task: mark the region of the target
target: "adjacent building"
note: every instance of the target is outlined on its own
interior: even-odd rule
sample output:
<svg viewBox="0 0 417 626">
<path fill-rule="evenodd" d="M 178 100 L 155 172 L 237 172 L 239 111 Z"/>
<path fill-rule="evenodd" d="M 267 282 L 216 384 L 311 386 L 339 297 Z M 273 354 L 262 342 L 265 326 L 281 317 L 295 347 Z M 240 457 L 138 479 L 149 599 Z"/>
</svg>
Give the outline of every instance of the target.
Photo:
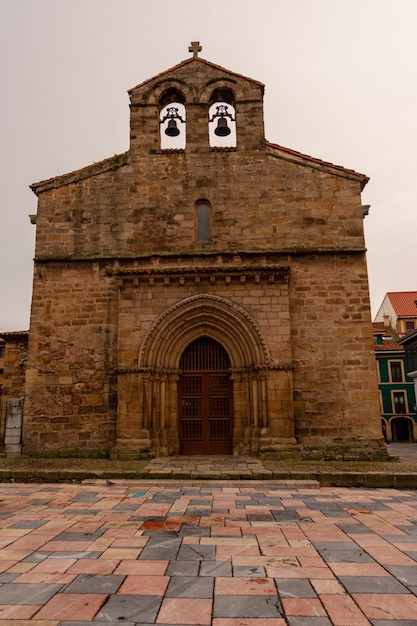
<svg viewBox="0 0 417 626">
<path fill-rule="evenodd" d="M 409 375 L 410 370 L 406 360 L 406 353 L 395 331 L 389 329 L 382 324 L 374 323 L 374 346 L 378 372 L 378 385 L 380 397 L 382 429 L 388 442 L 395 442 L 406 441 L 410 442 L 417 441 L 417 417 L 415 408 L 416 400 L 413 378 Z"/>
<path fill-rule="evenodd" d="M 393 329 L 400 337 L 417 329 L 417 291 L 407 291 L 403 292 L 388 292 L 385 296 L 381 305 L 375 317 L 374 322 L 382 323 L 387 327 Z"/>
</svg>

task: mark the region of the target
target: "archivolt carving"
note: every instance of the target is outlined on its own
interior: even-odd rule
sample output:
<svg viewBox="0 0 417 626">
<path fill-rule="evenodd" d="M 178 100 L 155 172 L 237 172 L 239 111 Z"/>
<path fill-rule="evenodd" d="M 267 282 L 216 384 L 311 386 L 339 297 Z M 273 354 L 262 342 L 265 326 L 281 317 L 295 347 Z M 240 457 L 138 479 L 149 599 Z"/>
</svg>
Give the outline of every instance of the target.
<svg viewBox="0 0 417 626">
<path fill-rule="evenodd" d="M 222 297 L 206 294 L 200 294 L 181 301 L 171 307 L 158 318 L 145 339 L 139 355 L 139 367 L 170 368 L 178 368 L 181 356 L 186 347 L 193 341 L 202 336 L 209 336 L 222 344 L 229 354 L 233 368 L 267 366 L 269 362 L 269 357 L 266 345 L 258 326 L 252 318 L 242 307 Z"/>
</svg>

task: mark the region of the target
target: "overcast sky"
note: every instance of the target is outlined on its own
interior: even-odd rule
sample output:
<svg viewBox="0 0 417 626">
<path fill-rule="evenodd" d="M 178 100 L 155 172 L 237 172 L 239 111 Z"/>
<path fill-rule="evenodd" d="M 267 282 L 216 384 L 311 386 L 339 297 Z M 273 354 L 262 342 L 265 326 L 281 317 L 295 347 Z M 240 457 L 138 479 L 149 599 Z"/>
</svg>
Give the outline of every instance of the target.
<svg viewBox="0 0 417 626">
<path fill-rule="evenodd" d="M 265 115 L 266 137 L 270 141 L 368 175 L 371 179 L 364 191 L 361 202 L 372 205 L 365 226 L 372 311 L 374 316 L 386 292 L 417 289 L 417 35 L 417 0 L 176 0 L 0 0 L 0 199 L 0 331 L 29 329 L 35 229 L 27 215 L 36 213 L 36 198 L 27 185 L 88 165 L 128 149 L 129 126 L 128 89 L 188 58 L 190 41 L 201 41 L 204 59 L 265 83 Z"/>
</svg>

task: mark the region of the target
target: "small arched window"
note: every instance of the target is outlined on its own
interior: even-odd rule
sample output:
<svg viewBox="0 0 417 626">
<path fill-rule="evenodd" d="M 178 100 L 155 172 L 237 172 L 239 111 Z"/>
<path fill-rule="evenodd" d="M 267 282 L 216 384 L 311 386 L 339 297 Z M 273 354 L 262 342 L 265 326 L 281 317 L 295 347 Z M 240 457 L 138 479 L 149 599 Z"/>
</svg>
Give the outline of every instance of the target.
<svg viewBox="0 0 417 626">
<path fill-rule="evenodd" d="M 185 100 L 181 93 L 174 89 L 170 89 L 164 93 L 160 100 L 160 137 L 161 149 L 185 149 L 186 141 L 186 115 Z"/>
<path fill-rule="evenodd" d="M 206 241 L 210 241 L 211 237 L 211 205 L 207 202 L 209 201 L 201 200 L 196 203 L 195 210 L 195 226 L 196 240 L 202 242 Z"/>
<path fill-rule="evenodd" d="M 237 143 L 236 126 L 236 113 L 234 104 L 234 94 L 228 89 L 217 89 L 213 94 L 210 100 L 209 117 L 209 143 L 211 147 L 236 147 Z"/>
</svg>

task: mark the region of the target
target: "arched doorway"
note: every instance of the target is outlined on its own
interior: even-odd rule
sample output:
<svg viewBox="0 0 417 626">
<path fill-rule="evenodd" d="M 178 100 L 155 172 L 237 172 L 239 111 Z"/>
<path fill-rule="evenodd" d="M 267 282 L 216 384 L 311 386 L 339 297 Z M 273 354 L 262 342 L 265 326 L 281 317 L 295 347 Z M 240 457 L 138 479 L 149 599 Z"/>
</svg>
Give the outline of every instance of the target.
<svg viewBox="0 0 417 626">
<path fill-rule="evenodd" d="M 232 453 L 233 417 L 233 392 L 230 371 L 231 366 L 229 357 L 225 349 L 216 341 L 208 337 L 201 337 L 189 345 L 183 353 L 180 362 L 181 375 L 178 384 L 178 412 L 180 453 L 184 455 L 200 454 L 207 455 L 223 455 Z"/>
<path fill-rule="evenodd" d="M 412 433 L 412 422 L 410 419 L 403 417 L 399 418 L 395 418 L 391 420 L 392 438 L 392 442 L 410 442 L 413 440 Z"/>
</svg>

